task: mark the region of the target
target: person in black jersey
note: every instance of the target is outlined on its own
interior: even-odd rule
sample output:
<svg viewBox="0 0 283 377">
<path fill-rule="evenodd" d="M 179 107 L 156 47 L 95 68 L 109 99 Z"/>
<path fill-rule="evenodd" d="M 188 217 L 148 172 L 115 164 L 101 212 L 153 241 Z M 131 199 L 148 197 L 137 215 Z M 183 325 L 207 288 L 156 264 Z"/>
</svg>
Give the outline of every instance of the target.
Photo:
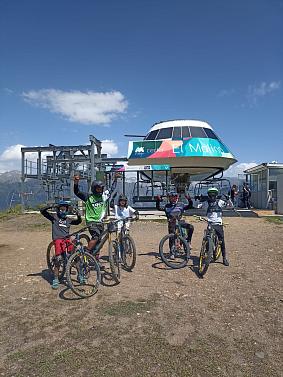
<svg viewBox="0 0 283 377">
<path fill-rule="evenodd" d="M 60 258 L 62 253 L 66 251 L 71 252 L 73 249 L 73 245 L 68 238 L 70 227 L 72 225 L 79 225 L 82 221 L 80 214 L 76 211 L 77 219 L 73 220 L 67 217 L 69 206 L 68 202 L 60 201 L 56 207 L 56 214 L 51 214 L 48 210 L 54 207 L 50 206 L 45 207 L 40 210 L 41 214 L 46 218 L 52 223 L 52 238 L 54 243 L 55 251 L 55 258 L 54 275 L 52 283 L 52 288 L 56 290 L 59 286 L 59 282 L 58 278 L 59 272 Z"/>
<path fill-rule="evenodd" d="M 157 210 L 164 211 L 166 215 L 168 222 L 168 230 L 169 234 L 175 232 L 176 224 L 176 220 L 181 218 L 184 212 L 185 211 L 191 208 L 191 203 L 187 204 L 187 205 L 179 201 L 179 194 L 175 192 L 170 192 L 168 195 L 169 199 L 169 203 L 168 203 L 161 209 L 160 202 L 162 201 L 160 197 L 157 197 L 156 206 Z M 178 221 L 183 228 L 187 229 L 187 241 L 191 248 L 191 241 L 194 230 L 194 226 L 184 221 L 186 220 Z"/>
</svg>

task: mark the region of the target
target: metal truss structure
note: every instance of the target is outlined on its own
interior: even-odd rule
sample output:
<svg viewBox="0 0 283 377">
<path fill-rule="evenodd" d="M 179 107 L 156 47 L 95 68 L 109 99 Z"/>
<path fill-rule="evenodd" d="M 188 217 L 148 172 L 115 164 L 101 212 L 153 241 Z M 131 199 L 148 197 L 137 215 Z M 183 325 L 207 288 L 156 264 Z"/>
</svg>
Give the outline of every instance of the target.
<svg viewBox="0 0 283 377">
<path fill-rule="evenodd" d="M 74 199 L 73 184 L 73 176 L 78 174 L 82 179 L 86 180 L 89 188 L 92 181 L 97 178 L 104 180 L 107 185 L 111 185 L 112 176 L 113 172 L 117 166 L 118 161 L 127 161 L 127 158 L 108 158 L 106 154 L 101 153 L 102 148 L 101 141 L 90 135 L 90 144 L 86 145 L 66 146 L 58 146 L 52 145 L 41 147 L 29 147 L 21 148 L 22 159 L 21 179 L 23 183 L 26 179 L 31 178 L 39 180 L 47 195 L 47 201 L 54 202 L 60 199 Z M 122 173 L 123 191 L 125 190 L 125 180 L 124 173 Z"/>
</svg>

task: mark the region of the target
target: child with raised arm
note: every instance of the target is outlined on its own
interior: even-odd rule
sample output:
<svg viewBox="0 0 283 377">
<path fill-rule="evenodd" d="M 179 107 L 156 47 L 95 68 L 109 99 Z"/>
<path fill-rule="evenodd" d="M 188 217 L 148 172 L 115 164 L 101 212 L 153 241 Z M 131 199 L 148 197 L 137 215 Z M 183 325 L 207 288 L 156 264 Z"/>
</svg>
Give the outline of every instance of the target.
<svg viewBox="0 0 283 377">
<path fill-rule="evenodd" d="M 124 219 L 134 216 L 132 215 L 138 216 L 138 211 L 134 209 L 130 206 L 128 204 L 128 199 L 126 195 L 121 194 L 118 199 L 118 205 L 115 205 L 115 218 L 118 219 Z M 123 224 L 122 220 L 121 222 L 118 222 L 118 231 L 120 231 L 123 225 Z M 129 230 L 129 222 L 127 222 L 126 225 L 127 230 Z"/>
<path fill-rule="evenodd" d="M 49 206 L 45 207 L 40 210 L 41 214 L 46 218 L 52 223 L 52 238 L 54 242 L 55 250 L 55 260 L 54 275 L 52 283 L 52 288 L 56 290 L 59 286 L 59 278 L 58 280 L 60 263 L 59 259 L 65 251 L 72 252 L 73 246 L 68 237 L 71 225 L 79 225 L 82 221 L 80 214 L 76 212 L 77 218 L 76 220 L 72 220 L 67 217 L 69 207 L 68 203 L 64 201 L 60 201 L 56 207 L 56 214 L 52 214 L 47 211 L 54 206 Z"/>
<path fill-rule="evenodd" d="M 218 197 L 219 191 L 216 187 L 210 187 L 207 192 L 207 199 L 200 203 L 198 207 L 206 209 L 206 213 L 207 219 L 214 229 L 218 237 L 219 241 L 221 241 L 221 250 L 223 259 L 223 263 L 225 266 L 229 266 L 225 244 L 224 235 L 223 223 L 222 218 L 223 213 L 222 209 L 227 206 L 228 202 Z"/>
<path fill-rule="evenodd" d="M 169 199 L 169 203 L 167 203 L 162 209 L 160 205 L 161 199 L 157 196 L 156 205 L 157 210 L 164 211 L 166 215 L 168 222 L 168 233 L 174 233 L 176 226 L 176 218 L 180 219 L 185 211 L 191 208 L 190 199 L 188 204 L 184 204 L 183 202 L 179 201 L 179 194 L 176 192 L 170 192 L 168 195 Z M 181 220 L 180 223 L 182 228 L 187 229 L 187 241 L 191 248 L 191 242 L 194 229 L 193 225 L 185 222 L 185 220 Z"/>
</svg>

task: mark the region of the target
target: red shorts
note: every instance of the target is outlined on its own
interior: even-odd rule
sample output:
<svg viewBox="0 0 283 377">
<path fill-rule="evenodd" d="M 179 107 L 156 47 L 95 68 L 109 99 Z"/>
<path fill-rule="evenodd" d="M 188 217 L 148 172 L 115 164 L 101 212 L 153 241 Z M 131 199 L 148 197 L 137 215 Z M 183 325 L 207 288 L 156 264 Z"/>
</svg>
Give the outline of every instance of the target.
<svg viewBox="0 0 283 377">
<path fill-rule="evenodd" d="M 53 241 L 55 246 L 55 255 L 58 256 L 65 252 L 72 252 L 72 251 L 74 247 L 72 243 L 71 243 L 69 239 L 58 239 Z"/>
</svg>

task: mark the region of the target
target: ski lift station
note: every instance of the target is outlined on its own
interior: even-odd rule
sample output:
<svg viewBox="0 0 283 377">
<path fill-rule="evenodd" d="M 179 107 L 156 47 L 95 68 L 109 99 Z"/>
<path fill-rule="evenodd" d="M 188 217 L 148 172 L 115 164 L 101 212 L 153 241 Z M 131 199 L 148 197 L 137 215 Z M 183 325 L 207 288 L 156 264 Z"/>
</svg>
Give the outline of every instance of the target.
<svg viewBox="0 0 283 377">
<path fill-rule="evenodd" d="M 283 214 L 283 165 L 276 162 L 271 163 L 263 163 L 259 165 L 255 166 L 244 171 L 246 177 L 246 181 L 249 183 L 251 191 L 251 202 L 255 208 L 264 209 L 269 209 L 276 210 L 278 214 Z"/>
<path fill-rule="evenodd" d="M 90 145 L 66 146 L 28 147 L 22 149 L 22 182 L 27 178 L 39 179 L 46 191 L 48 200 L 54 200 L 64 197 L 74 198 L 72 178 L 74 174 L 80 174 L 89 187 L 92 180 L 96 177 L 103 178 L 107 184 L 111 184 L 114 173 L 120 172 L 120 177 L 118 190 L 129 196 L 133 204 L 145 205 L 156 200 L 156 195 L 166 195 L 169 190 L 175 189 L 181 194 L 187 192 L 191 182 L 204 179 L 207 183 L 216 181 L 221 182 L 222 173 L 237 160 L 207 122 L 196 120 L 170 120 L 154 124 L 145 136 L 131 135 L 142 139 L 129 141 L 128 157 L 116 158 L 110 158 L 106 155 L 101 153 L 101 142 L 94 137 L 90 135 Z M 31 152 L 38 155 L 36 161 L 29 161 L 27 155 Z M 127 183 L 132 180 L 131 190 Z"/>
</svg>

